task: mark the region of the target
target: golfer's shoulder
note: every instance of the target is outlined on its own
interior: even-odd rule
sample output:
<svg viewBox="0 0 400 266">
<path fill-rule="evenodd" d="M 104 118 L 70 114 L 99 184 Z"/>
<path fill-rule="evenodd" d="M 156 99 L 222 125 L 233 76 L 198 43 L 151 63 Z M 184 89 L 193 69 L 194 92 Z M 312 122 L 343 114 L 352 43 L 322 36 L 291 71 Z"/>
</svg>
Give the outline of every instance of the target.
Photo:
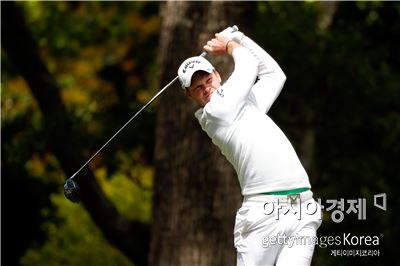
<svg viewBox="0 0 400 266">
<path fill-rule="evenodd" d="M 196 117 L 203 128 L 212 128 L 221 126 L 225 127 L 231 125 L 233 120 L 232 116 L 232 112 L 227 111 L 225 108 L 220 108 L 223 107 L 219 105 L 214 102 L 214 103 L 209 102 L 202 110 L 198 110 L 195 114 Z"/>
</svg>

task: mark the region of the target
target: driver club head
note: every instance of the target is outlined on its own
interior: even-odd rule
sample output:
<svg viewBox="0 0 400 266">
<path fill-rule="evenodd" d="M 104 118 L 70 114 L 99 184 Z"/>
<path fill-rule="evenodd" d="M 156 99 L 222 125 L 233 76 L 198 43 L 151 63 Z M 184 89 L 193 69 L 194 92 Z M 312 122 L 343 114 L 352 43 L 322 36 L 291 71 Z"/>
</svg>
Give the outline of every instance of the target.
<svg viewBox="0 0 400 266">
<path fill-rule="evenodd" d="M 80 201 L 79 196 L 79 186 L 71 179 L 67 179 L 64 185 L 64 196 L 72 202 L 76 203 Z"/>
</svg>

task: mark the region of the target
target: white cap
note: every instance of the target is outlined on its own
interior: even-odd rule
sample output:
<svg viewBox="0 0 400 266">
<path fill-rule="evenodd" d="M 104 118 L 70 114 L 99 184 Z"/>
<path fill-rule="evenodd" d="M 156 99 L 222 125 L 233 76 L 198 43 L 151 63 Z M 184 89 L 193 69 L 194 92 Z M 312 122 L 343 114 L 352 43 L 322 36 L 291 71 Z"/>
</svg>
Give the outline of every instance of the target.
<svg viewBox="0 0 400 266">
<path fill-rule="evenodd" d="M 214 69 L 214 68 L 210 62 L 203 57 L 201 56 L 195 56 L 197 57 L 192 57 L 185 60 L 180 66 L 178 70 L 178 72 L 179 80 L 183 89 L 190 87 L 191 83 L 191 80 L 194 73 L 200 70 L 204 71 L 208 73 L 212 73 Z"/>
</svg>

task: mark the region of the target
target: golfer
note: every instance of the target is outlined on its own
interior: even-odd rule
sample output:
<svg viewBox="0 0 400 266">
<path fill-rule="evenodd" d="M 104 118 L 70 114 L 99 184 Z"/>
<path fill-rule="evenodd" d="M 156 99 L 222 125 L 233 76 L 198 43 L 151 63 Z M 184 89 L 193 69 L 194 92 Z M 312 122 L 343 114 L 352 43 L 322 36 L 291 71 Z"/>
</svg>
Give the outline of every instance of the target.
<svg viewBox="0 0 400 266">
<path fill-rule="evenodd" d="M 239 31 L 234 32 L 229 28 L 218 34 L 204 46 L 204 50 L 215 55 L 231 55 L 234 61 L 234 71 L 225 83 L 221 85 L 221 77 L 215 68 L 203 57 L 191 57 L 184 61 L 178 69 L 178 76 L 186 95 L 201 107 L 194 113 L 203 129 L 235 169 L 240 183 L 243 200 L 242 206 L 237 212 L 234 233 L 234 244 L 237 250 L 237 265 L 265 266 L 270 265 L 310 265 L 314 249 L 316 231 L 321 223 L 321 206 L 313 199 L 308 176 L 291 144 L 285 135 L 267 114 L 282 88 L 286 79 L 285 75 L 273 58 L 252 40 Z"/>
</svg>

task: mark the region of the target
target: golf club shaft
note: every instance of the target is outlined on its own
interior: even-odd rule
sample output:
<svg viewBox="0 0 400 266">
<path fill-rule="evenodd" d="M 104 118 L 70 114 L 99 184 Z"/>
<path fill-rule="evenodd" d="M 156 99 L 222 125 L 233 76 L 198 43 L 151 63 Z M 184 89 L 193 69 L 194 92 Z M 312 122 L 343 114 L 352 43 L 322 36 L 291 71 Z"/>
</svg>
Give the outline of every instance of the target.
<svg viewBox="0 0 400 266">
<path fill-rule="evenodd" d="M 103 148 L 109 144 L 129 123 L 133 120 L 144 110 L 157 98 L 178 79 L 178 76 L 177 76 L 165 86 L 147 103 L 137 112 L 113 135 L 107 142 L 90 157 L 69 179 L 73 179 L 84 167 L 88 164 L 101 152 Z M 207 54 L 207 52 L 203 52 L 200 56 L 205 57 Z"/>
</svg>

